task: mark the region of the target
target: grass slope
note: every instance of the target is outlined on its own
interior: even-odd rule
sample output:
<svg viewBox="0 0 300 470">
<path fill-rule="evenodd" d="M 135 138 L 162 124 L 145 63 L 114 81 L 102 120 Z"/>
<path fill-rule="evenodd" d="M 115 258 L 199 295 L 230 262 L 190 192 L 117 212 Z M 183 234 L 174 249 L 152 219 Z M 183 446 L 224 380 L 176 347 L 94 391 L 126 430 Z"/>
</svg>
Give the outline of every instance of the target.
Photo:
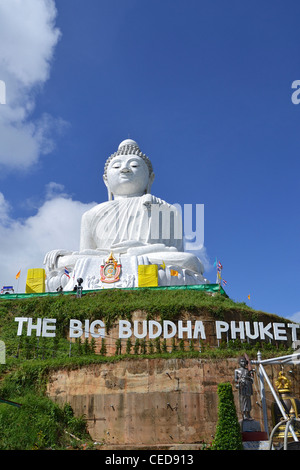
<svg viewBox="0 0 300 470">
<path fill-rule="evenodd" d="M 0 298 L 0 340 L 4 341 L 6 348 L 6 363 L 0 366 L 0 397 L 23 404 L 20 409 L 0 402 L 0 450 L 9 449 L 28 449 L 65 448 L 87 442 L 92 445 L 86 432 L 84 419 L 74 417 L 68 404 L 62 409 L 45 397 L 45 388 L 50 370 L 65 368 L 77 368 L 88 364 L 107 361 L 119 361 L 125 358 L 158 357 L 170 357 L 170 353 L 153 349 L 144 354 L 127 354 L 110 357 L 95 355 L 91 347 L 82 345 L 79 355 L 69 358 L 69 342 L 66 338 L 70 319 L 89 320 L 102 319 L 109 328 L 118 318 L 131 319 L 132 311 L 141 310 L 147 312 L 149 319 L 159 315 L 161 319 L 174 320 L 184 312 L 212 316 L 217 319 L 221 319 L 238 314 L 250 320 L 256 320 L 262 315 L 269 315 L 253 310 L 244 303 L 237 303 L 222 295 L 211 296 L 204 292 L 189 290 L 153 290 L 149 289 L 131 290 L 110 289 L 86 294 L 80 300 L 72 295 L 47 296 L 12 300 L 5 298 Z M 55 338 L 18 337 L 15 317 L 50 318 L 57 318 L 57 330 Z M 202 352 L 192 350 L 184 351 L 177 348 L 171 354 L 175 357 L 221 357 L 236 357 L 246 345 L 236 342 L 221 348 L 212 350 L 203 348 Z M 73 433 L 79 440 L 69 440 Z"/>
</svg>

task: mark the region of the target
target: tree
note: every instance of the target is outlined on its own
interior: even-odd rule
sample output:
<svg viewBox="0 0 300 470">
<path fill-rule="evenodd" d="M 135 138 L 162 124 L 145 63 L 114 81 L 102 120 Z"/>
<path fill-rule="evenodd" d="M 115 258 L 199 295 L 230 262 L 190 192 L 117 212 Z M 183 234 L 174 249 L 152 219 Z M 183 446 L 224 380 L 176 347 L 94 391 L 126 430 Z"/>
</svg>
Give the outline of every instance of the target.
<svg viewBox="0 0 300 470">
<path fill-rule="evenodd" d="M 106 338 L 102 338 L 100 353 L 101 355 L 105 356 L 107 352 L 106 344 L 105 339 Z"/>
<path fill-rule="evenodd" d="M 167 342 L 165 338 L 164 337 L 162 344 L 162 352 L 167 353 Z"/>
<path fill-rule="evenodd" d="M 147 347 L 145 339 L 142 339 L 140 343 L 140 347 L 141 353 L 145 355 L 147 352 Z"/>
<path fill-rule="evenodd" d="M 215 437 L 213 441 L 211 449 L 214 450 L 243 450 L 242 437 L 233 396 L 232 387 L 230 383 L 219 383 L 218 388 L 219 405 L 218 408 L 218 419 Z"/>
<path fill-rule="evenodd" d="M 137 338 L 134 345 L 134 354 L 137 355 L 139 354 L 140 344 L 140 342 L 138 338 Z"/>
<path fill-rule="evenodd" d="M 129 337 L 126 343 L 126 354 L 130 354 L 131 353 L 132 343 L 130 339 Z"/>
<path fill-rule="evenodd" d="M 119 337 L 116 341 L 115 345 L 116 347 L 115 355 L 121 355 L 121 340 Z"/>
</svg>

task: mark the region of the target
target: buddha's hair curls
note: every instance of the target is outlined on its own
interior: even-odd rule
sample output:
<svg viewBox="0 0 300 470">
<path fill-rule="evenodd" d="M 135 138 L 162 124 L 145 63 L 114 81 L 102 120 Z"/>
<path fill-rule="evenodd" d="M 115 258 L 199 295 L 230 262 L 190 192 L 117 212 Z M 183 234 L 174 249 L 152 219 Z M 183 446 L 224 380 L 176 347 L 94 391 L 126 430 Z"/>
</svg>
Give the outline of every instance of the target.
<svg viewBox="0 0 300 470">
<path fill-rule="evenodd" d="M 107 171 L 109 164 L 114 157 L 121 155 L 136 155 L 144 160 L 148 168 L 149 172 L 149 176 L 153 173 L 153 169 L 152 164 L 149 158 L 144 154 L 141 151 L 137 145 L 133 145 L 129 144 L 130 145 L 125 145 L 123 146 L 116 152 L 111 155 L 108 158 L 105 164 L 104 170 L 104 174 L 103 176 L 106 181 L 107 179 Z"/>
</svg>

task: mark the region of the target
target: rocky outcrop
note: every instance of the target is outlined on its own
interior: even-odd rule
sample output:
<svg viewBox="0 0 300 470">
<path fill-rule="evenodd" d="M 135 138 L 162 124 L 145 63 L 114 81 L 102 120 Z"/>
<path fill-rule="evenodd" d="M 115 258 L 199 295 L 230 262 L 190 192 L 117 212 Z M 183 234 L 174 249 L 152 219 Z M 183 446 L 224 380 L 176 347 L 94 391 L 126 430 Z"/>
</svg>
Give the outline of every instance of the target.
<svg viewBox="0 0 300 470">
<path fill-rule="evenodd" d="M 177 359 L 125 359 L 115 363 L 105 363 L 83 367 L 76 370 L 62 370 L 52 373 L 47 388 L 47 395 L 60 404 L 69 402 L 77 415 L 85 415 L 92 438 L 96 441 L 111 445 L 145 446 L 181 444 L 194 444 L 203 441 L 210 443 L 215 432 L 218 415 L 218 402 L 217 387 L 220 382 L 233 382 L 234 370 L 238 365 L 237 359 L 212 360 L 196 358 Z M 254 383 L 253 410 L 253 417 L 262 423 L 262 411 L 260 405 L 259 386 L 256 378 Z M 238 396 L 233 384 L 237 410 L 239 411 Z M 268 404 L 272 402 L 272 395 L 267 391 Z M 271 378 L 274 372 L 270 368 Z"/>
</svg>

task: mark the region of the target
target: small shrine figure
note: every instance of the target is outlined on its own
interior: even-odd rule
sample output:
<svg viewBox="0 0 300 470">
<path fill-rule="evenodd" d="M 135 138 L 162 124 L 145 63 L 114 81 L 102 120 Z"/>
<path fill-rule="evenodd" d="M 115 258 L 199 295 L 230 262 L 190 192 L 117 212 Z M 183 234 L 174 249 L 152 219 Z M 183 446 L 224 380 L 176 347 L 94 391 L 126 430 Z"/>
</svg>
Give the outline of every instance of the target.
<svg viewBox="0 0 300 470">
<path fill-rule="evenodd" d="M 239 391 L 239 396 L 240 410 L 242 414 L 243 420 L 251 420 L 253 419 L 250 414 L 252 408 L 251 401 L 251 397 L 253 394 L 253 372 L 246 357 L 242 357 L 239 362 L 241 368 L 235 369 L 235 384 Z"/>
<path fill-rule="evenodd" d="M 280 371 L 277 379 L 275 382 L 275 386 L 276 386 L 280 394 L 288 394 L 290 393 L 291 385 L 291 380 L 286 377 L 283 372 L 284 371 Z"/>
<path fill-rule="evenodd" d="M 295 418 L 300 419 L 300 400 L 292 395 L 292 382 L 284 373 L 282 369 L 278 374 L 278 378 L 275 381 L 275 385 L 278 391 L 279 395 L 279 399 L 288 418 Z M 274 426 L 282 420 L 283 418 L 282 414 L 276 402 L 273 402 L 271 406 L 273 426 Z M 276 434 L 275 432 L 275 437 L 284 438 L 285 426 L 280 426 Z M 300 437 L 300 430 L 299 425 L 297 422 L 294 427 L 297 437 Z M 289 432 L 288 437 L 292 436 Z"/>
<path fill-rule="evenodd" d="M 275 380 L 275 385 L 278 391 L 279 395 L 279 399 L 287 417 L 290 418 L 296 418 L 298 421 L 293 424 L 294 430 L 298 439 L 300 438 L 300 428 L 298 420 L 300 419 L 300 400 L 296 397 L 292 395 L 292 381 L 285 375 L 283 370 L 279 371 L 277 380 Z M 283 420 L 282 412 L 279 408 L 278 403 L 274 401 L 271 405 L 272 423 L 274 428 L 279 422 Z M 283 423 L 274 434 L 274 440 L 282 440 L 285 436 L 286 427 Z M 291 432 L 288 432 L 288 438 L 292 438 Z"/>
</svg>

